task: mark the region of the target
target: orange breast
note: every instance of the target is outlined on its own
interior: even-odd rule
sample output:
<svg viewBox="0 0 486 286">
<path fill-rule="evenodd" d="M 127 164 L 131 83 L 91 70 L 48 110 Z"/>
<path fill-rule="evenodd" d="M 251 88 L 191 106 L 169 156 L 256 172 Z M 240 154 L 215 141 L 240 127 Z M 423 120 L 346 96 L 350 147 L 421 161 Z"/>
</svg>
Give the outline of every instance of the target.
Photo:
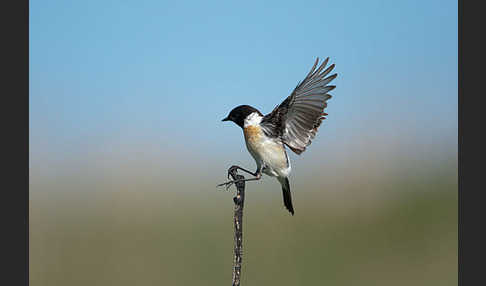
<svg viewBox="0 0 486 286">
<path fill-rule="evenodd" d="M 261 139 L 262 133 L 261 128 L 257 126 L 248 126 L 244 128 L 244 134 L 247 141 L 258 141 Z"/>
</svg>

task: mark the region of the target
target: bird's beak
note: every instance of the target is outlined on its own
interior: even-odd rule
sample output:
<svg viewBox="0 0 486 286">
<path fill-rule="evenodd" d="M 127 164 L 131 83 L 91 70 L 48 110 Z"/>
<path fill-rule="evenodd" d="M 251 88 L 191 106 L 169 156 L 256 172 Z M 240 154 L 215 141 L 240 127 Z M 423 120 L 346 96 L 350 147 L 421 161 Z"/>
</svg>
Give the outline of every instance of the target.
<svg viewBox="0 0 486 286">
<path fill-rule="evenodd" d="M 223 119 L 221 120 L 223 121 L 227 121 L 231 120 L 227 117 Z"/>
</svg>

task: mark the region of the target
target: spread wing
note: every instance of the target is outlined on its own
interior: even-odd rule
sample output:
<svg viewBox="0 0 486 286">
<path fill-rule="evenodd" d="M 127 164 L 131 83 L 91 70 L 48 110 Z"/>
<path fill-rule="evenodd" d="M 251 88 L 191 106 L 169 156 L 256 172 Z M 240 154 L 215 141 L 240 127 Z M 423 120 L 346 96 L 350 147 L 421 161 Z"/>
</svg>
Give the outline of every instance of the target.
<svg viewBox="0 0 486 286">
<path fill-rule="evenodd" d="M 266 133 L 274 137 L 280 137 L 283 142 L 295 153 L 300 154 L 305 151 L 306 147 L 311 144 L 311 140 L 314 138 L 321 123 L 327 114 L 323 112 L 327 105 L 326 101 L 332 97 L 327 93 L 336 87 L 332 85 L 328 85 L 338 74 L 334 74 L 326 77 L 336 65 L 332 64 L 324 70 L 330 58 L 326 58 L 316 70 L 320 58 L 317 58 L 312 68 L 303 81 L 299 83 L 289 97 L 288 97 L 270 113 L 265 116 L 262 120 L 261 125 Z"/>
</svg>

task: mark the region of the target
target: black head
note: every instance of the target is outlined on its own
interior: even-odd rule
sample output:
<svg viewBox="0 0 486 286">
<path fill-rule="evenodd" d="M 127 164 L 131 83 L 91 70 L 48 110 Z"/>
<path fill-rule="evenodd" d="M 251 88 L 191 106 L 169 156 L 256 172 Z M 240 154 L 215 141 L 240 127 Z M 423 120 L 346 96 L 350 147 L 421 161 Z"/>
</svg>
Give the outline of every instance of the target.
<svg viewBox="0 0 486 286">
<path fill-rule="evenodd" d="M 242 128 L 243 128 L 245 118 L 252 113 L 256 112 L 261 115 L 262 115 L 258 110 L 248 105 L 241 105 L 231 110 L 231 111 L 227 117 L 222 120 L 223 121 L 232 121 Z"/>
</svg>

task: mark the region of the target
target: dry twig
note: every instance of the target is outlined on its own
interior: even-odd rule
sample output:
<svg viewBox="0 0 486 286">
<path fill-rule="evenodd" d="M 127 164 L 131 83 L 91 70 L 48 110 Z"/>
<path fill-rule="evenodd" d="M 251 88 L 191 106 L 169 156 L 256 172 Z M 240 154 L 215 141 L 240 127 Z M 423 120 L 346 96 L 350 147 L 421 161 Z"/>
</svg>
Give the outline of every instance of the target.
<svg viewBox="0 0 486 286">
<path fill-rule="evenodd" d="M 245 181 L 239 181 L 235 183 L 237 191 L 236 195 L 233 199 L 235 205 L 234 208 L 234 259 L 233 263 L 232 286 L 238 286 L 240 285 L 242 254 L 243 216 L 243 212 L 245 192 Z M 231 176 L 233 180 L 237 180 L 244 179 L 244 176 L 237 174 L 237 170 L 234 168 L 230 168 L 228 171 L 228 175 Z"/>
</svg>

